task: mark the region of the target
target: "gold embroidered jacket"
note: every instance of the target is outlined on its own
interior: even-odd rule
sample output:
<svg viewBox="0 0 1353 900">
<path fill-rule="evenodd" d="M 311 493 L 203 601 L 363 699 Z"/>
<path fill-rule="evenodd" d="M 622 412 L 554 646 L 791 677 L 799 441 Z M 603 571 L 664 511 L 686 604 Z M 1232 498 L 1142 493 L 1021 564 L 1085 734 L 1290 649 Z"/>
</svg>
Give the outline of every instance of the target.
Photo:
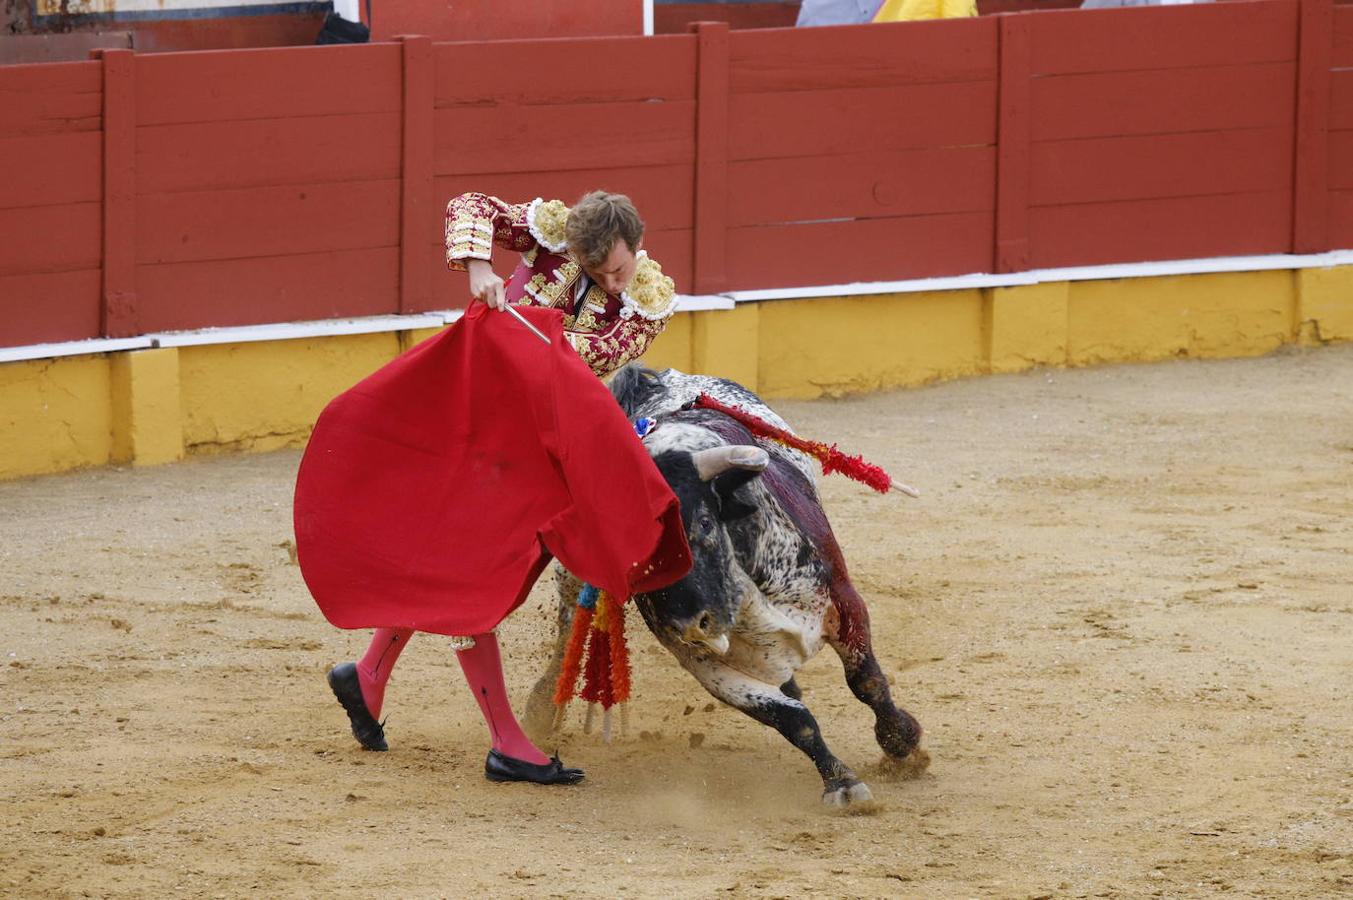
<svg viewBox="0 0 1353 900">
<path fill-rule="evenodd" d="M 593 282 L 580 299 L 576 295 L 582 268 L 568 254 L 564 228 L 569 210 L 560 200 L 537 200 L 524 204 L 511 204 L 481 193 L 465 193 L 447 203 L 445 236 L 447 263 L 452 270 L 466 270 L 466 259 L 490 260 L 493 245 L 522 253 L 522 259 L 504 286 L 507 302 L 562 309 L 565 337 L 598 376 L 603 377 L 642 355 L 668 322 L 677 302 L 673 280 L 641 249 L 634 279 L 623 293 L 613 296 Z"/>
</svg>

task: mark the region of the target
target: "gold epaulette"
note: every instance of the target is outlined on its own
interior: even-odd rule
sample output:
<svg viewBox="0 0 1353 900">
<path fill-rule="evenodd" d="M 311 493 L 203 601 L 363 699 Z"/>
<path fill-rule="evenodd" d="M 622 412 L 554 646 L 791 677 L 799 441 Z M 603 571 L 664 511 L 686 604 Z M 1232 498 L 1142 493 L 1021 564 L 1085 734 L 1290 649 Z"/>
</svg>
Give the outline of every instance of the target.
<svg viewBox="0 0 1353 900">
<path fill-rule="evenodd" d="M 641 250 L 634 278 L 629 286 L 620 296 L 623 306 L 619 315 L 627 318 L 635 314 L 652 321 L 665 319 L 674 312 L 677 298 L 673 279 L 663 274 L 661 267 L 657 262 L 648 257 L 646 252 Z"/>
<path fill-rule="evenodd" d="M 537 198 L 528 205 L 526 212 L 526 221 L 529 232 L 541 246 L 554 253 L 562 253 L 567 247 L 566 224 L 570 210 L 561 200 L 552 200 L 546 201 Z"/>
</svg>

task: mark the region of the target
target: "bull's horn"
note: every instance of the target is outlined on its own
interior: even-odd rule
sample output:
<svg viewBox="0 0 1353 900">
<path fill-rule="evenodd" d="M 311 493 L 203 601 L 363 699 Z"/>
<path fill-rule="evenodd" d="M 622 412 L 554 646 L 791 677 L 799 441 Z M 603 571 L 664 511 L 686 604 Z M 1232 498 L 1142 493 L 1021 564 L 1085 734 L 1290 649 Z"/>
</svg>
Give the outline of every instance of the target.
<svg viewBox="0 0 1353 900">
<path fill-rule="evenodd" d="M 708 638 L 702 641 L 706 646 L 719 656 L 726 656 L 730 649 L 730 640 L 728 635 L 724 634 L 713 638 Z"/>
<path fill-rule="evenodd" d="M 762 471 L 769 465 L 769 457 L 766 451 L 754 446 L 746 445 L 716 447 L 694 452 L 692 456 L 692 461 L 701 480 L 707 482 L 733 468 L 739 468 L 754 471 Z"/>
</svg>

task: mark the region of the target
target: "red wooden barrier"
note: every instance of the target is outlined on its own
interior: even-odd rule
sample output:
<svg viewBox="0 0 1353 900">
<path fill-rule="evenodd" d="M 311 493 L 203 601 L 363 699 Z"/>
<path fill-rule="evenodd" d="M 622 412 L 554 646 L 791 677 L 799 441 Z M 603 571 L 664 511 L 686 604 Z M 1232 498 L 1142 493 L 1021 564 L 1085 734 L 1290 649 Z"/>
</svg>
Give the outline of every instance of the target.
<svg viewBox="0 0 1353 900">
<path fill-rule="evenodd" d="M 6 168 L 5 189 L 0 192 L 0 347 L 98 335 L 100 328 L 102 234 L 101 221 L 102 193 L 102 68 L 97 61 L 59 64 L 3 67 L 0 71 L 0 154 Z"/>
<path fill-rule="evenodd" d="M 695 216 L 693 274 L 694 290 L 699 293 L 715 293 L 724 289 L 727 282 L 727 244 L 729 97 L 729 26 L 721 22 L 706 22 L 692 26 L 697 35 L 698 53 L 697 108 L 695 178 Z"/>
<path fill-rule="evenodd" d="M 1031 30 L 1027 19 L 1020 16 L 1007 16 L 1000 19 L 1000 87 L 999 130 L 994 271 L 1003 273 L 1028 269 L 1030 256 L 1029 237 L 1029 207 L 1031 168 Z"/>
<path fill-rule="evenodd" d="M 739 288 L 841 283 L 986 270 L 991 262 L 995 181 L 997 28 L 994 20 L 964 20 L 781 32 L 732 32 L 729 119 L 728 283 Z"/>
<path fill-rule="evenodd" d="M 436 257 L 428 253 L 427 235 L 424 229 L 430 217 L 434 173 L 433 156 L 433 119 L 435 84 L 435 68 L 431 40 L 425 37 L 404 37 L 402 163 L 400 312 L 407 313 L 434 309 L 431 287 L 431 265 Z"/>
<path fill-rule="evenodd" d="M 1120 10 L 1092 10 L 1029 17 L 1033 34 L 1033 151 L 1030 204 L 1031 265 L 1039 267 L 1290 251 L 1292 246 L 1293 131 L 1297 44 L 1297 6 L 1292 3 L 1229 3 L 1212 6 L 1143 8 L 1126 15 Z"/>
<path fill-rule="evenodd" d="M 729 31 L 721 25 L 668 36 L 433 44 L 424 37 L 386 44 L 130 56 L 114 53 L 88 63 L 0 67 L 0 153 L 13 177 L 0 194 L 0 346 L 172 329 L 414 311 L 460 305 L 464 282 L 445 273 L 441 245 L 443 205 L 451 195 L 476 189 L 519 201 L 606 188 L 633 195 L 648 222 L 647 246 L 686 292 L 896 279 L 1052 266 L 1353 247 L 1353 8 L 1319 0 L 1240 0 L 1196 6 L 1088 11 L 816 30 Z"/>
<path fill-rule="evenodd" d="M 1327 240 L 1332 247 L 1353 247 L 1353 6 L 1341 5 L 1333 8 L 1330 99 L 1328 164 L 1329 203 Z"/>
<path fill-rule="evenodd" d="M 542 196 L 573 200 L 586 191 L 601 188 L 631 195 L 646 218 L 645 245 L 685 290 L 692 290 L 696 105 L 696 37 L 684 36 L 436 44 L 435 135 L 435 212 L 428 225 L 440 271 L 444 268 L 440 246 L 445 199 L 472 189 L 520 202 Z M 460 306 L 463 283 L 437 276 L 434 303 Z M 515 260 L 511 253 L 496 253 L 495 262 L 505 271 Z"/>
<path fill-rule="evenodd" d="M 95 50 L 95 56 L 103 60 L 103 189 L 102 254 L 103 284 L 101 314 L 101 334 L 111 337 L 133 336 L 140 330 L 136 286 L 137 243 L 136 84 L 136 58 L 130 49 Z"/>
</svg>

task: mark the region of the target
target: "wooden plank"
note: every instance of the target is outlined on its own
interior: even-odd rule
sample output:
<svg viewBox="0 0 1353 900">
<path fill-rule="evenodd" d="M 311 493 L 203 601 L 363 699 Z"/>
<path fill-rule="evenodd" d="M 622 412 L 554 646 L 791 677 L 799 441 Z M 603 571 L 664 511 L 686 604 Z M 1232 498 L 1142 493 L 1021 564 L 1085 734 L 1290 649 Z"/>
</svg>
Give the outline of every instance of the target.
<svg viewBox="0 0 1353 900">
<path fill-rule="evenodd" d="M 746 161 L 730 165 L 728 222 L 734 226 L 796 222 L 834 218 L 876 218 L 956 212 L 992 211 L 996 180 L 996 153 L 992 147 L 974 147 L 901 151 L 884 151 L 828 156 Z"/>
<path fill-rule="evenodd" d="M 365 44 L 152 54 L 140 59 L 137 102 L 143 113 L 141 125 L 152 125 L 387 112 L 400 110 L 402 69 L 399 47 L 393 44 Z"/>
<path fill-rule="evenodd" d="M 146 265 L 138 267 L 141 318 L 146 331 L 153 331 L 232 326 L 395 313 L 398 309 L 399 249 L 391 247 L 325 251 L 312 254 Z"/>
<path fill-rule="evenodd" d="M 1329 135 L 1331 76 L 1330 68 L 1331 46 L 1332 0 L 1300 0 L 1300 32 L 1295 142 L 1292 250 L 1297 253 L 1316 253 L 1328 249 Z"/>
<path fill-rule="evenodd" d="M 1291 191 L 1270 192 L 1032 208 L 1031 212 L 1032 266 L 1039 268 L 1186 258 L 1283 253 L 1289 248 L 1291 229 Z"/>
<path fill-rule="evenodd" d="M 143 193 L 165 193 L 193 190 L 225 189 L 307 183 L 390 179 L 400 177 L 399 113 L 380 113 L 200 123 L 143 127 L 137 132 L 138 189 Z"/>
<path fill-rule="evenodd" d="M 1333 130 L 1346 129 L 1353 129 L 1353 68 L 1341 70 L 1335 70 L 1331 73 L 1329 129 Z"/>
<path fill-rule="evenodd" d="M 736 160 L 841 154 L 871 150 L 901 150 L 914 148 L 995 144 L 996 129 L 996 85 L 994 81 L 809 92 L 735 94 L 730 101 L 730 160 Z"/>
<path fill-rule="evenodd" d="M 1095 202 L 1283 190 L 1291 183 L 1293 158 L 1291 129 L 1277 127 L 1248 130 L 1102 138 L 1071 141 L 1039 142 L 1033 148 L 1031 204 L 1045 206 Z"/>
<path fill-rule="evenodd" d="M 34 135 L 0 139 L 0 159 L 11 174 L 0 194 L 0 208 L 61 204 L 102 200 L 102 178 L 101 173 L 102 135 L 95 131 Z"/>
<path fill-rule="evenodd" d="M 655 37 L 616 37 L 436 44 L 434 49 L 436 76 L 435 103 L 438 108 L 484 103 L 525 105 L 598 104 L 651 100 L 694 100 L 695 39 L 687 34 Z"/>
<path fill-rule="evenodd" d="M 97 131 L 101 128 L 102 104 L 102 71 L 100 63 L 91 61 L 0 66 L 0 110 L 5 111 L 0 118 L 0 137 L 12 136 Z"/>
<path fill-rule="evenodd" d="M 139 198 L 137 217 L 141 225 L 138 262 L 144 264 L 278 256 L 307 253 L 399 246 L 400 185 L 398 180 L 148 195 Z"/>
<path fill-rule="evenodd" d="M 103 191 L 102 204 L 103 282 L 101 334 L 107 337 L 125 337 L 137 333 L 135 265 L 137 249 L 137 207 L 136 134 L 138 113 L 136 84 L 137 58 L 130 49 L 97 50 L 103 64 Z"/>
<path fill-rule="evenodd" d="M 14 275 L 96 269 L 102 265 L 102 203 L 95 202 L 8 209 L 0 209 L 0 275 Z"/>
<path fill-rule="evenodd" d="M 994 236 L 992 215 L 985 213 L 962 213 L 958 214 L 772 226 L 754 226 L 731 229 L 729 239 L 730 289 L 753 289 L 928 277 L 985 271 L 989 267 Z"/>
<path fill-rule="evenodd" d="M 1127 16 L 1114 9 L 1056 11 L 1037 16 L 1032 21 L 1032 70 L 1035 76 L 1131 70 L 1151 70 L 1290 61 L 1296 58 L 1297 12 L 1295 4 L 1278 0 L 1271 2 L 1233 2 L 1204 5 L 1162 6 L 1136 9 Z"/>
<path fill-rule="evenodd" d="M 727 23 L 707 22 L 695 26 L 698 44 L 696 161 L 694 175 L 695 220 L 694 239 L 694 290 L 698 293 L 716 293 L 724 289 L 726 277 L 727 230 L 728 226 L 729 30 Z"/>
<path fill-rule="evenodd" d="M 1353 5 L 1340 4 L 1334 7 L 1332 33 L 1333 40 L 1332 55 L 1332 65 L 1336 68 L 1353 68 Z"/>
<path fill-rule="evenodd" d="M 996 79 L 996 20 L 987 18 L 927 21 L 799 30 L 737 31 L 732 33 L 730 82 L 733 93 L 751 93 L 872 87 L 943 82 L 988 81 Z"/>
<path fill-rule="evenodd" d="M 1202 69 L 1178 69 L 1034 78 L 1032 89 L 1034 141 L 1042 140 L 1283 126 L 1290 127 L 1295 113 L 1295 63 L 1278 63 Z"/>
<path fill-rule="evenodd" d="M 91 339 L 99 337 L 102 274 L 98 268 L 82 270 L 38 274 L 0 275 L 0 346 L 20 346 L 31 344 Z"/>
<path fill-rule="evenodd" d="M 634 201 L 648 229 L 690 229 L 693 225 L 693 167 L 690 163 L 664 166 L 473 174 L 436 177 L 432 194 L 435 199 L 430 226 L 440 235 L 447 200 L 466 192 L 475 191 L 499 197 L 510 202 L 526 202 L 538 196 L 548 199 L 560 199 L 570 205 L 585 193 L 599 189 L 626 194 Z"/>
<path fill-rule="evenodd" d="M 400 310 L 404 312 L 427 308 L 431 288 L 429 278 L 431 257 L 426 252 L 425 227 L 436 204 L 432 202 L 434 139 L 433 115 L 434 65 L 431 40 L 424 37 L 403 37 L 402 41 L 404 64 L 402 141 Z"/>
<path fill-rule="evenodd" d="M 1029 215 L 1031 175 L 1031 28 L 1029 19 L 1022 16 L 1003 16 L 1000 21 L 1000 72 L 997 157 L 998 175 L 995 190 L 995 234 L 993 248 L 993 272 L 1023 271 L 1029 267 Z"/>
<path fill-rule="evenodd" d="M 1330 243 L 1333 248 L 1353 249 L 1353 190 L 1347 191 L 1331 191 L 1330 196 Z"/>
<path fill-rule="evenodd" d="M 1333 131 L 1328 134 L 1328 158 L 1331 162 L 1328 180 L 1328 190 L 1353 190 L 1353 130 Z"/>
<path fill-rule="evenodd" d="M 560 105 L 540 107 L 509 105 L 437 110 L 435 117 L 435 170 L 437 174 L 512 172 L 560 169 L 592 169 L 620 166 L 666 165 L 693 162 L 695 139 L 695 101 L 668 102 Z M 615 134 L 606 134 L 605 124 L 614 122 Z"/>
</svg>

